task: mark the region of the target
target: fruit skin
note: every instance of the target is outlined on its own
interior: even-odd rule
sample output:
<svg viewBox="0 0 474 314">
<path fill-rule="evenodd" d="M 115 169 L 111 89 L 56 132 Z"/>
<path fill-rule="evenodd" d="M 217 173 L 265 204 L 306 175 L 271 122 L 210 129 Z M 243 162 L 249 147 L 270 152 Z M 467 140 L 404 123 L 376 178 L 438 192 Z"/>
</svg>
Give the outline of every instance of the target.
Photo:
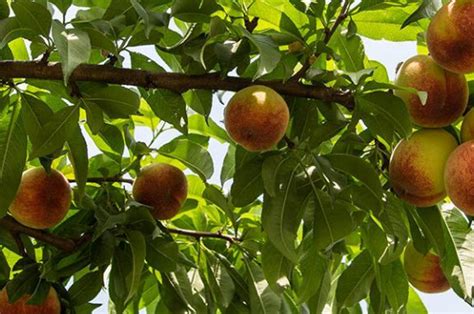
<svg viewBox="0 0 474 314">
<path fill-rule="evenodd" d="M 284 136 L 289 120 L 289 112 L 288 107 L 284 99 L 276 92 L 272 89 L 261 85 L 255 85 L 243 89 L 237 92 L 231 99 L 225 109 L 224 116 L 224 122 L 227 130 L 232 139 L 249 151 L 258 152 L 272 149 Z"/>
<path fill-rule="evenodd" d="M 416 206 L 421 207 L 428 207 L 436 204 L 444 198 L 446 194 L 444 183 L 444 168 L 447 160 L 450 154 L 457 146 L 457 141 L 451 134 L 444 130 L 440 129 L 422 129 L 412 134 L 408 139 L 404 139 L 400 141 L 394 150 L 391 157 L 389 167 L 389 174 L 391 185 L 399 197 Z"/>
<path fill-rule="evenodd" d="M 462 142 L 466 142 L 472 140 L 474 140 L 474 109 L 471 109 L 468 113 L 464 118 L 461 129 L 461 136 Z"/>
<path fill-rule="evenodd" d="M 447 162 L 445 170 L 445 181 L 447 193 L 453 203 L 460 209 L 468 215 L 474 216 L 474 140 L 471 140 L 460 145 L 450 156 Z"/>
<path fill-rule="evenodd" d="M 418 94 L 396 89 L 395 94 L 403 99 L 408 109 L 413 122 L 418 125 L 429 128 L 436 128 L 448 126 L 462 116 L 467 106 L 469 95 L 468 85 L 464 75 L 450 72 L 445 70 L 435 63 L 430 56 L 422 55 L 417 55 L 406 60 L 401 67 L 398 73 L 396 84 L 401 86 L 414 88 L 418 90 L 427 92 L 428 97 L 425 105 L 423 105 Z"/>
<path fill-rule="evenodd" d="M 68 181 L 61 172 L 51 169 L 49 174 L 41 167 L 35 167 L 24 172 L 15 198 L 9 207 L 9 211 L 14 218 L 22 224 L 29 227 L 37 229 L 43 229 L 52 227 L 59 223 L 66 215 L 71 203 L 72 191 Z"/>
<path fill-rule="evenodd" d="M 187 197 L 187 181 L 183 172 L 174 166 L 163 163 L 155 163 L 142 168 L 138 176 L 133 185 L 132 192 L 134 199 L 143 204 L 153 207 L 151 211 L 154 218 L 161 220 L 170 219 L 176 215 Z"/>
<path fill-rule="evenodd" d="M 404 266 L 409 282 L 417 289 L 426 293 L 438 293 L 446 291 L 451 287 L 443 272 L 440 265 L 440 257 L 429 252 L 425 256 L 417 251 L 411 241 L 407 246 L 404 253 Z"/>
<path fill-rule="evenodd" d="M 432 19 L 427 32 L 427 43 L 429 52 L 435 61 L 444 68 L 456 73 L 467 73 L 474 72 L 474 0 L 457 0 L 449 3 L 443 6 Z"/>
<path fill-rule="evenodd" d="M 22 296 L 19 300 L 12 304 L 9 303 L 6 289 L 5 288 L 0 291 L 0 313 L 10 314 L 8 313 L 17 314 L 59 314 L 61 311 L 61 307 L 59 299 L 57 294 L 54 288 L 50 288 L 48 295 L 44 301 L 42 305 L 30 305 L 26 304 L 31 296 L 26 295 Z"/>
</svg>

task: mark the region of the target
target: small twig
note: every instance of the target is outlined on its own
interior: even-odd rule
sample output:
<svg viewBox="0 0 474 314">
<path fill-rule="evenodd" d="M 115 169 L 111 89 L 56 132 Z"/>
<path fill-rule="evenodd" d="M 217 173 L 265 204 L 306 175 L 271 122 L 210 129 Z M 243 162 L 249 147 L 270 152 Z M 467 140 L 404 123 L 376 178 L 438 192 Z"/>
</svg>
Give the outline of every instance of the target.
<svg viewBox="0 0 474 314">
<path fill-rule="evenodd" d="M 323 40 L 324 44 L 328 44 L 332 36 L 336 31 L 340 24 L 345 20 L 348 15 L 349 5 L 350 7 L 351 0 L 346 0 L 341 9 L 341 11 L 331 28 L 324 28 L 324 36 Z M 308 57 L 305 63 L 301 69 L 291 78 L 291 80 L 298 81 L 302 78 L 307 71 L 311 66 L 310 57 Z M 314 55 L 316 58 L 319 57 L 320 53 Z"/>
<path fill-rule="evenodd" d="M 257 17 L 255 17 L 251 20 L 247 19 L 249 18 L 247 17 L 244 18 L 245 28 L 246 28 L 248 32 L 252 33 L 256 27 L 257 27 L 259 18 Z"/>
<path fill-rule="evenodd" d="M 116 56 L 112 54 L 108 54 L 107 58 L 108 58 L 107 62 L 105 64 L 110 66 L 114 66 L 118 60 L 117 56 Z"/>
<path fill-rule="evenodd" d="M 51 50 L 48 48 L 44 53 L 42 56 L 42 57 L 39 62 L 43 64 L 47 64 L 51 53 Z"/>
<path fill-rule="evenodd" d="M 284 138 L 283 138 L 287 145 L 289 149 L 293 149 L 297 146 L 296 145 L 289 137 L 285 135 Z"/>
<path fill-rule="evenodd" d="M 26 251 L 24 244 L 22 240 L 19 232 L 12 230 L 10 230 L 10 232 L 15 241 L 18 248 L 19 252 L 22 257 L 29 257 Z"/>
<path fill-rule="evenodd" d="M 71 97 L 80 98 L 82 98 L 82 94 L 78 86 L 75 81 L 71 80 L 69 82 L 69 86 L 71 87 L 71 91 L 70 93 Z"/>
<path fill-rule="evenodd" d="M 199 240 L 200 238 L 205 237 L 222 239 L 227 241 L 231 243 L 234 243 L 241 242 L 241 239 L 233 236 L 223 234 L 220 232 L 215 233 L 211 232 L 201 231 L 190 230 L 184 229 L 166 228 L 166 230 L 170 233 L 178 234 L 193 237 Z"/>
<path fill-rule="evenodd" d="M 114 182 L 120 182 L 124 183 L 133 184 L 134 180 L 132 179 L 123 178 L 119 177 L 108 177 L 110 178 L 102 177 L 90 177 L 92 178 L 87 178 L 87 182 L 95 183 Z M 68 181 L 71 183 L 75 183 L 77 181 L 74 179 L 69 179 Z"/>
</svg>

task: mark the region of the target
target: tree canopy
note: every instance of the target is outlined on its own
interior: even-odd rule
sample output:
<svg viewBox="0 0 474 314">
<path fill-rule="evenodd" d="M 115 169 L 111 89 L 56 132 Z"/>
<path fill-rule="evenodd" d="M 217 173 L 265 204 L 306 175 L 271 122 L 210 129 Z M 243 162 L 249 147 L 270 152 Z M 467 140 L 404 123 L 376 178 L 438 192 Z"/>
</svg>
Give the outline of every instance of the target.
<svg viewBox="0 0 474 314">
<path fill-rule="evenodd" d="M 404 250 L 412 242 L 417 252 L 439 255 L 441 269 L 454 293 L 473 306 L 474 276 L 474 235 L 471 218 L 445 199 L 433 206 L 419 208 L 398 197 L 389 178 L 390 157 L 398 142 L 418 130 L 398 93 L 403 92 L 425 104 L 427 92 L 391 83 L 385 65 L 366 56 L 362 37 L 391 41 L 416 41 L 419 54 L 428 54 L 425 34 L 431 19 L 447 0 L 361 0 L 0 0 L 0 232 L 0 288 L 5 287 L 12 303 L 29 294 L 31 304 L 42 304 L 53 286 L 59 296 L 63 313 L 90 313 L 100 305 L 91 302 L 106 286 L 112 313 L 210 313 L 362 313 L 361 301 L 365 300 L 370 313 L 428 313 L 416 291 L 410 284 L 403 261 Z M 289 111 L 289 124 L 283 139 L 270 150 L 249 152 L 229 136 L 219 115 L 211 114 L 213 107 L 227 105 L 228 94 L 257 84 L 269 87 L 285 98 Z M 26 169 L 36 167 L 59 170 L 69 181 L 73 189 L 71 206 L 62 222 L 48 229 L 37 229 L 19 222 L 9 212 Z M 176 217 L 157 221 L 147 206 L 134 199 L 131 186 L 144 166 L 157 163 L 171 164 L 186 173 L 187 197 Z M 460 120 L 444 128 L 460 142 Z M 216 148 L 226 151 L 221 167 L 216 167 Z M 474 74 L 465 74 L 471 97 L 474 93 Z M 142 46 L 153 47 L 157 57 L 143 53 Z M 143 133 L 150 134 L 151 141 L 144 141 Z M 91 156 L 91 147 L 100 153 Z"/>
</svg>

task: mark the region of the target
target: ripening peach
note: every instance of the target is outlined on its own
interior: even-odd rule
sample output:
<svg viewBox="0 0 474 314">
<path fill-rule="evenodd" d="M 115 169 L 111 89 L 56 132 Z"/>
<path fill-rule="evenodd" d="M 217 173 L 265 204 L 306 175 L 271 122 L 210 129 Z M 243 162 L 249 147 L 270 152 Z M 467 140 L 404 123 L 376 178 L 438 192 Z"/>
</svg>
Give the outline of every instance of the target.
<svg viewBox="0 0 474 314">
<path fill-rule="evenodd" d="M 30 300 L 30 296 L 26 295 L 22 296 L 19 300 L 12 304 L 9 303 L 6 289 L 5 288 L 0 291 L 0 313 L 3 314 L 59 314 L 61 311 L 61 307 L 58 295 L 54 288 L 50 288 L 49 292 L 46 298 L 42 304 L 36 305 L 30 305 L 26 303 Z"/>
<path fill-rule="evenodd" d="M 474 140 L 471 140 L 460 145 L 450 156 L 447 162 L 445 170 L 445 181 L 447 193 L 453 203 L 460 209 L 468 215 L 474 216 Z"/>
<path fill-rule="evenodd" d="M 465 110 L 467 105 L 469 92 L 467 82 L 464 75 L 450 72 L 437 65 L 430 56 L 422 55 L 417 55 L 406 60 L 401 67 L 398 73 L 396 84 L 405 87 L 413 88 L 419 91 L 423 91 L 427 93 L 427 100 L 424 105 L 417 94 L 402 90 L 396 90 L 395 94 L 404 100 L 413 122 L 418 125 L 429 128 L 436 128 L 448 126 L 461 117 Z"/>
<path fill-rule="evenodd" d="M 52 168 L 49 175 L 43 167 L 35 167 L 24 172 L 15 198 L 9 208 L 9 212 L 17 221 L 26 226 L 37 229 L 43 229 L 52 227 L 58 224 L 65 216 L 70 206 L 72 194 L 71 188 L 68 181 L 62 173 Z"/>
<path fill-rule="evenodd" d="M 466 142 L 472 140 L 474 140 L 474 109 L 471 109 L 467 115 L 464 118 L 461 129 L 461 136 L 462 142 Z"/>
<path fill-rule="evenodd" d="M 247 150 L 256 152 L 270 150 L 284 137 L 289 120 L 289 112 L 288 107 L 284 99 L 276 92 L 272 89 L 261 85 L 255 85 L 243 89 L 237 92 L 231 99 L 225 109 L 224 117 L 225 127 L 232 139 L 242 146 Z"/>
<path fill-rule="evenodd" d="M 155 163 L 142 168 L 133 185 L 132 193 L 135 200 L 141 203 L 152 207 L 152 215 L 157 219 L 163 220 L 172 218 L 176 215 L 187 197 L 187 181 L 183 172 L 179 169 L 171 165 L 163 163 Z"/>
<path fill-rule="evenodd" d="M 408 139 L 404 139 L 400 141 L 394 150 L 391 157 L 389 167 L 389 174 L 391 185 L 399 197 L 416 206 L 421 207 L 428 207 L 436 204 L 440 201 L 445 198 L 446 194 L 444 182 L 444 170 L 446 162 L 450 154 L 457 147 L 457 141 L 450 133 L 442 129 L 422 129 L 412 134 Z"/>
<path fill-rule="evenodd" d="M 442 7 L 433 18 L 429 26 L 426 39 L 429 51 L 434 60 L 441 66 L 450 71 L 458 73 L 470 73 L 474 71 L 474 0 L 457 0 L 450 2 Z"/>
<path fill-rule="evenodd" d="M 443 292 L 449 289 L 450 285 L 443 272 L 440 265 L 440 257 L 430 252 L 424 255 L 417 251 L 411 242 L 407 246 L 404 253 L 404 266 L 409 282 L 417 289 L 426 293 L 436 293 Z"/>
</svg>

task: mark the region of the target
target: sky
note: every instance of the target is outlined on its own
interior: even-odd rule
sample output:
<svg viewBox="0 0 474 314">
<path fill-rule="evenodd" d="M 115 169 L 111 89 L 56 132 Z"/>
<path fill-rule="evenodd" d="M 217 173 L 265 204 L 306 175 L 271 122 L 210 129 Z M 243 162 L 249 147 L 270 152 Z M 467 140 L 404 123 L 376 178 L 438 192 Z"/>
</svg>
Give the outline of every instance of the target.
<svg viewBox="0 0 474 314">
<path fill-rule="evenodd" d="M 366 53 L 369 59 L 378 61 L 386 66 L 389 76 L 393 80 L 395 77 L 395 71 L 397 64 L 416 54 L 416 42 L 400 42 L 378 41 L 363 38 Z M 440 294 L 427 294 L 418 292 L 428 310 L 429 313 L 450 313 L 454 314 L 461 313 L 474 313 L 473 309 L 462 300 L 451 290 Z M 209 182 L 219 184 L 219 177 L 220 171 L 224 157 L 227 151 L 227 145 L 219 143 L 211 138 L 209 150 L 213 158 L 215 173 Z M 222 126 L 224 105 L 214 95 L 211 118 L 216 122 Z M 105 289 L 91 302 L 104 304 L 93 313 L 100 314 L 107 313 L 108 298 Z M 159 59 L 153 47 L 147 46 L 134 50 L 146 55 L 154 60 L 161 65 L 165 66 Z M 151 138 L 151 132 L 143 127 L 136 130 L 136 139 L 148 142 Z M 161 144 L 166 143 L 178 133 L 173 132 L 166 132 L 158 138 L 157 142 Z M 91 140 L 87 138 L 89 150 L 89 157 L 99 153 L 99 151 Z M 222 98 L 225 104 L 233 93 L 227 92 Z M 73 17 L 77 11 L 74 8 L 68 11 L 68 16 Z M 129 61 L 126 60 L 124 66 L 129 66 Z M 223 187 L 227 190 L 230 186 Z"/>
</svg>

